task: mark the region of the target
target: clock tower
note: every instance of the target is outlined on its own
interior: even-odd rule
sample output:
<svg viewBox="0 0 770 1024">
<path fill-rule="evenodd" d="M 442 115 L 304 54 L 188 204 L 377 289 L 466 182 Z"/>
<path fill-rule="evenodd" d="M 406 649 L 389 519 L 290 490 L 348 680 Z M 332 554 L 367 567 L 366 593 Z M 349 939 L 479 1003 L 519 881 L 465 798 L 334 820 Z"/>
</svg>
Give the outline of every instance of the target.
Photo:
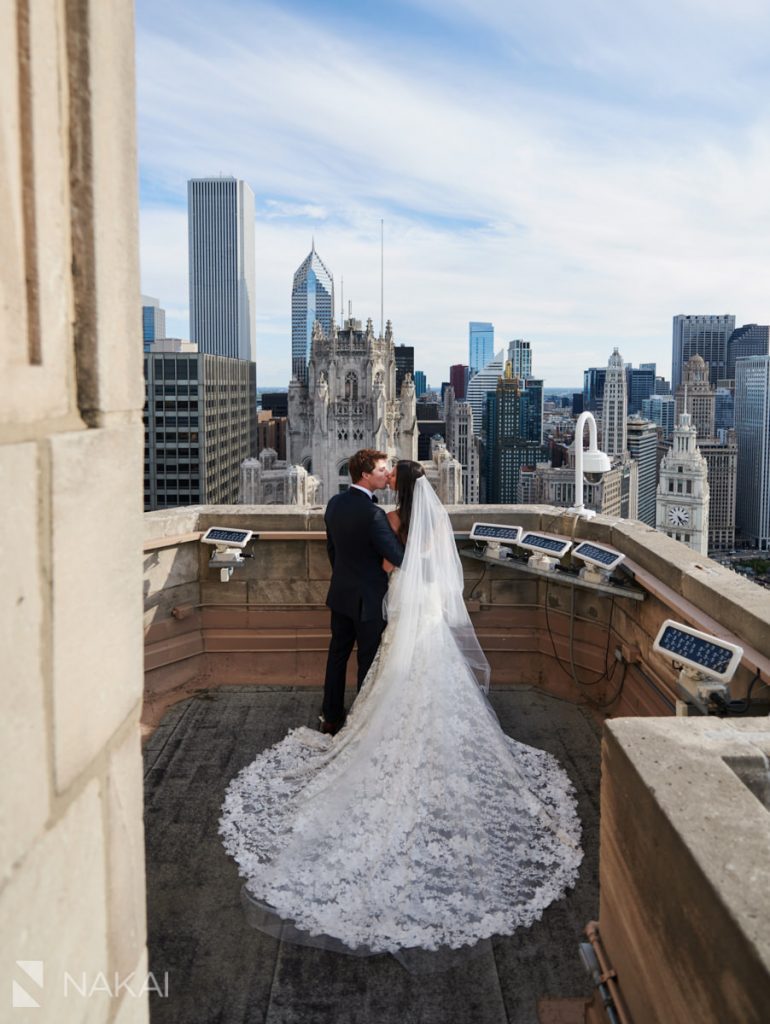
<svg viewBox="0 0 770 1024">
<path fill-rule="evenodd" d="M 682 413 L 679 417 L 679 423 L 673 433 L 673 444 L 661 461 L 656 503 L 656 528 L 706 556 L 708 549 L 709 488 L 707 476 L 707 463 L 696 443 L 696 430 L 688 413 Z"/>
</svg>

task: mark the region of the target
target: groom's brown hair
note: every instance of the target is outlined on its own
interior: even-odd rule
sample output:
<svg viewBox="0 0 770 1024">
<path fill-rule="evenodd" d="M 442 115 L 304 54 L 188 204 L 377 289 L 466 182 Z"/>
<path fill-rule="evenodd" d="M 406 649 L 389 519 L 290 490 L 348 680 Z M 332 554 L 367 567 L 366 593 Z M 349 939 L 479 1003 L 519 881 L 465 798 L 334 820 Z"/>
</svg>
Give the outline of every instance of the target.
<svg viewBox="0 0 770 1024">
<path fill-rule="evenodd" d="M 388 458 L 387 453 L 372 449 L 363 449 L 356 452 L 349 460 L 348 465 L 351 480 L 354 484 L 360 481 L 364 473 L 371 473 L 378 461 Z"/>
</svg>

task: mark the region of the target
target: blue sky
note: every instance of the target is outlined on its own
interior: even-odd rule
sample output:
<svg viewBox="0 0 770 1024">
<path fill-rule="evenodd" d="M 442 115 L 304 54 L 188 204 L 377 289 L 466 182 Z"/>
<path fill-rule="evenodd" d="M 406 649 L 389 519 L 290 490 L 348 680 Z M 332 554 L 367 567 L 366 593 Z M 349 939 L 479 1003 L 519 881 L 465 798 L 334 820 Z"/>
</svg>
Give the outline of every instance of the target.
<svg viewBox="0 0 770 1024">
<path fill-rule="evenodd" d="M 379 320 L 380 217 L 385 220 L 385 315 L 393 320 L 395 341 L 415 345 L 416 362 L 434 385 L 447 378 L 449 364 L 467 361 L 467 321 L 492 320 L 499 346 L 517 336 L 532 341 L 534 370 L 551 386 L 578 385 L 584 366 L 605 364 L 615 344 L 627 362 L 652 361 L 670 377 L 671 317 L 678 313 L 735 313 L 738 323 L 770 321 L 770 4 L 755 0 L 668 0 L 496 2 L 485 0 L 421 0 L 368 4 L 328 0 L 283 3 L 137 0 L 137 80 L 141 206 L 142 288 L 167 307 L 169 333 L 187 337 L 186 180 L 218 172 L 246 178 L 256 194 L 257 354 L 260 385 L 284 386 L 290 374 L 290 279 L 315 239 L 317 249 L 344 292 L 358 318 Z"/>
</svg>

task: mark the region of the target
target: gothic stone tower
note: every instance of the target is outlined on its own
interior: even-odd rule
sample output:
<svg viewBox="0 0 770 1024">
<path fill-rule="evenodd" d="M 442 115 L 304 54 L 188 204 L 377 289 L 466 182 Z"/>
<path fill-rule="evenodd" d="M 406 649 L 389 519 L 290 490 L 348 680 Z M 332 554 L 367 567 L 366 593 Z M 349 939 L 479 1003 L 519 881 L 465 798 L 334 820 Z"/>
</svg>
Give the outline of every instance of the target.
<svg viewBox="0 0 770 1024">
<path fill-rule="evenodd" d="M 288 424 L 289 462 L 302 465 L 321 480 L 321 500 L 325 501 L 350 484 L 346 462 L 356 450 L 369 447 L 384 451 L 393 459 L 417 459 L 416 397 L 412 379 L 408 374 L 397 397 L 395 388 L 396 366 L 391 321 L 387 323 L 384 337 L 375 337 L 371 318 L 363 329 L 360 321 L 350 318 L 340 330 L 334 322 L 328 335 L 317 321 L 314 326 L 307 384 L 293 378 L 288 393 Z"/>
</svg>

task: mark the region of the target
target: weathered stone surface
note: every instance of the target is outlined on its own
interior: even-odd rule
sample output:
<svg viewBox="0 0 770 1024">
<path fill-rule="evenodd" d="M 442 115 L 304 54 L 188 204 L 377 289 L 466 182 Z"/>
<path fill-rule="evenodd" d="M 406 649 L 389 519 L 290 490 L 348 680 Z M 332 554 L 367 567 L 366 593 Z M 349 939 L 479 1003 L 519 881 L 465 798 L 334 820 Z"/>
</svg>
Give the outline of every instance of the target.
<svg viewBox="0 0 770 1024">
<path fill-rule="evenodd" d="M 289 606 L 306 605 L 324 606 L 329 587 L 327 582 L 322 580 L 292 579 L 294 580 L 252 580 L 248 584 L 249 603 L 257 605 Z"/>
<path fill-rule="evenodd" d="M 32 423 L 41 419 L 64 416 L 75 407 L 72 373 L 72 346 L 68 186 L 69 158 L 67 143 L 66 105 L 60 101 L 67 84 L 63 60 L 61 9 L 55 5 L 40 3 L 29 6 L 29 37 L 34 59 L 29 62 L 31 115 L 34 126 L 20 124 L 19 84 L 23 67 L 18 54 L 15 6 L 5 4 L 0 15 L 0 37 L 3 41 L 0 82 L 4 113 L 0 127 L 0 171 L 4 185 L 4 199 L 0 207 L 0 237 L 3 241 L 3 258 L 0 262 L 0 338 L 0 368 L 4 385 L 0 394 L 0 423 Z M 36 292 L 37 329 L 28 319 L 27 276 Z M 24 220 L 24 203 L 30 203 L 35 231 L 33 236 Z M 29 144 L 32 166 L 28 170 L 22 157 L 22 136 Z M 36 346 L 38 365 L 29 357 Z"/>
<path fill-rule="evenodd" d="M 770 747 L 770 728 L 766 719 L 722 720 L 711 718 L 625 719 L 606 724 L 602 774 L 601 934 L 633 1020 L 676 1024 L 695 1021 L 711 1024 L 731 1020 L 758 1024 L 765 1019 L 770 991 L 770 815 L 725 759 L 765 764 Z"/>
<path fill-rule="evenodd" d="M 3 653 L 4 698 L 0 726 L 0 745 L 6 765 L 13 767 L 13 782 L 6 773 L 0 791 L 0 878 L 9 874 L 14 861 L 21 857 L 46 821 L 49 809 L 48 754 L 46 738 L 42 660 L 47 638 L 43 634 L 39 547 L 37 446 L 33 444 L 0 446 L 0 492 L 3 496 L 5 529 L 0 532 L 0 562 L 4 583 L 0 591 L 0 649 Z"/>
<path fill-rule="evenodd" d="M 167 548 L 162 548 L 143 553 L 144 587 L 145 599 L 164 590 L 184 584 L 199 581 L 199 543 L 189 543 Z"/>
<path fill-rule="evenodd" d="M 84 769 L 140 700 L 142 690 L 141 550 L 141 426 L 110 428 L 54 436 L 49 442 L 52 464 L 52 543 L 54 742 L 57 789 L 62 790 Z M 127 482 L 136 484 L 135 499 L 125 498 Z"/>
<path fill-rule="evenodd" d="M 143 813 L 142 762 L 138 728 L 110 756 L 108 771 L 106 799 L 107 811 L 108 895 L 108 915 L 111 946 L 111 968 L 124 976 L 133 970 L 144 948 L 146 931 Z"/>
<path fill-rule="evenodd" d="M 109 973 L 105 889 L 105 854 L 102 832 L 102 815 L 98 782 L 92 780 L 59 820 L 41 838 L 29 852 L 23 867 L 8 883 L 0 895 L 0 959 L 6 1008 L 11 984 L 10 975 L 39 1000 L 40 1009 L 32 1012 L 35 1020 L 51 1024 L 77 1020 L 97 1024 L 107 1020 L 111 1008 L 109 995 L 98 991 L 90 996 L 82 996 L 71 986 L 68 997 L 64 995 L 65 971 L 82 987 L 84 975 L 87 991 L 91 990 L 99 972 Z M 42 994 L 14 964 L 19 960 L 43 961 L 44 981 Z"/>
<path fill-rule="evenodd" d="M 92 118 L 97 127 L 92 140 L 92 182 L 94 207 L 102 212 L 95 222 L 95 296 L 99 345 L 93 382 L 96 390 L 85 398 L 98 411 L 141 410 L 144 398 L 141 350 L 138 346 L 110 343 L 117 326 L 135 322 L 139 290 L 138 255 L 138 216 L 136 183 L 133 18 L 133 6 L 120 0 L 89 5 L 89 81 L 82 84 L 90 91 Z"/>
</svg>

